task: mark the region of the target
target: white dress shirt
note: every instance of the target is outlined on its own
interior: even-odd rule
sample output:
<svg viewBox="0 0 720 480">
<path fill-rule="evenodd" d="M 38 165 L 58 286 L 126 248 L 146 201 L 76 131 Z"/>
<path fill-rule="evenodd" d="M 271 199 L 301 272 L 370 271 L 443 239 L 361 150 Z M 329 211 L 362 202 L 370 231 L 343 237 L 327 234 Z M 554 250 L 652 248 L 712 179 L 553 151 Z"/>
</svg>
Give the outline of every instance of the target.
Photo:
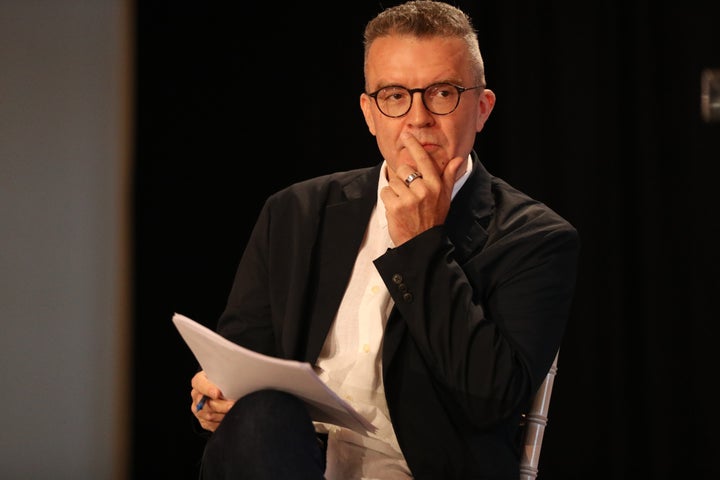
<svg viewBox="0 0 720 480">
<path fill-rule="evenodd" d="M 385 208 L 379 194 L 387 184 L 387 165 L 383 164 L 378 185 L 378 194 L 376 206 L 372 213 L 342 302 L 318 359 L 317 368 L 320 378 L 378 428 L 375 433 L 363 434 L 333 425 L 316 422 L 316 431 L 328 433 L 327 464 L 325 479 L 330 480 L 410 480 L 412 476 L 398 443 L 390 418 L 384 392 L 381 357 L 383 333 L 393 302 L 372 261 L 394 246 L 389 236 Z M 472 166 L 470 158 L 463 176 L 454 184 L 453 197 L 465 181 Z"/>
</svg>

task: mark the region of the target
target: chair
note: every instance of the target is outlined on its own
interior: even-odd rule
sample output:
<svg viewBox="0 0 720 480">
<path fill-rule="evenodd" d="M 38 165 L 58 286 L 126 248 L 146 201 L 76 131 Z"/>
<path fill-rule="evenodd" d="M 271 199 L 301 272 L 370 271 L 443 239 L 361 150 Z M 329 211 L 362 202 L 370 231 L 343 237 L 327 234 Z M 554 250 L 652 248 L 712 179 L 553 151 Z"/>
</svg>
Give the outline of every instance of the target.
<svg viewBox="0 0 720 480">
<path fill-rule="evenodd" d="M 550 400 L 553 387 L 554 379 L 557 373 L 558 352 L 555 357 L 551 366 L 543 382 L 539 388 L 529 411 L 524 416 L 525 430 L 522 454 L 520 465 L 520 480 L 533 480 L 537 478 L 539 460 L 544 432 L 548 419 L 548 413 Z"/>
</svg>

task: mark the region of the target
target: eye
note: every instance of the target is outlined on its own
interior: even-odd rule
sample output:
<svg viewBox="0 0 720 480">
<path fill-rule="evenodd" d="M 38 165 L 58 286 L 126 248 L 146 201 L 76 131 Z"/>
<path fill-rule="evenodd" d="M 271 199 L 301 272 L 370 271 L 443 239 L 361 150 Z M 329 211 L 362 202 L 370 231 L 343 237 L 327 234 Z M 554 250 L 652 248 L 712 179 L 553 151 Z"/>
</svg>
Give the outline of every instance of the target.
<svg viewBox="0 0 720 480">
<path fill-rule="evenodd" d="M 388 87 L 381 89 L 378 93 L 378 99 L 383 101 L 396 102 L 400 102 L 408 97 L 408 92 L 404 88 L 398 87 Z"/>
<path fill-rule="evenodd" d="M 435 98 L 447 98 L 455 95 L 455 91 L 452 85 L 446 84 L 436 84 L 428 87 L 427 92 L 428 97 Z"/>
</svg>

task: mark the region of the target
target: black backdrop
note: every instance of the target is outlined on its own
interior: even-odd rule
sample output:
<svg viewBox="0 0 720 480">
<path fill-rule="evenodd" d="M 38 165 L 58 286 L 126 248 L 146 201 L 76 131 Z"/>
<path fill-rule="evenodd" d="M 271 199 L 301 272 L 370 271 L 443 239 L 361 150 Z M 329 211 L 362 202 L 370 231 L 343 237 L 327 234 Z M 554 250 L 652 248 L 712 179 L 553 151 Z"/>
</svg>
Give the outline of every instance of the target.
<svg viewBox="0 0 720 480">
<path fill-rule="evenodd" d="M 472 16 L 479 31 L 490 86 L 499 98 L 494 112 L 476 146 L 490 171 L 550 205 L 579 228 L 583 245 L 576 299 L 562 349 L 540 464 L 540 479 L 719 478 L 719 426 L 716 404 L 718 315 L 720 217 L 714 191 L 716 166 L 720 157 L 720 123 L 703 123 L 699 112 L 701 69 L 720 68 L 720 1 L 588 1 L 456 1 Z M 232 6 L 188 1 L 148 0 L 136 3 L 137 102 L 136 107 L 134 313 L 133 478 L 196 478 L 203 441 L 192 429 L 188 388 L 196 363 L 169 320 L 176 311 L 212 327 L 222 309 L 245 241 L 265 196 L 288 183 L 330 171 L 374 164 L 380 160 L 357 105 L 362 86 L 362 25 L 382 7 L 398 1 L 294 2 L 290 6 L 260 2 Z"/>
</svg>

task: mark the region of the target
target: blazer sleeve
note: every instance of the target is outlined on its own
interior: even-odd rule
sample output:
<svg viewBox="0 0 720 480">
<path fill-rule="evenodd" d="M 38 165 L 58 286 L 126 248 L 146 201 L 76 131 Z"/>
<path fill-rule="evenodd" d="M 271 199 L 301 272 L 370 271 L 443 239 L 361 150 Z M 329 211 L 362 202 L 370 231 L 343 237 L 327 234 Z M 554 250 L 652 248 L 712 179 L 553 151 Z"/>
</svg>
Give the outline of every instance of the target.
<svg viewBox="0 0 720 480">
<path fill-rule="evenodd" d="M 560 345 L 569 314 L 575 282 L 579 241 L 576 229 L 539 203 L 504 218 L 496 217 L 490 227 L 489 240 L 474 252 L 460 255 L 448 236 L 445 226 L 437 226 L 379 257 L 375 264 L 395 302 L 395 307 L 431 376 L 436 389 L 452 397 L 468 419 L 477 427 L 484 428 L 508 419 L 526 407 L 545 376 Z"/>
<path fill-rule="evenodd" d="M 221 335 L 238 344 L 255 351 L 269 355 L 275 355 L 275 339 L 271 319 L 269 280 L 269 239 L 271 211 L 270 202 L 266 201 L 257 219 L 240 260 L 225 308 L 218 321 L 217 330 Z"/>
</svg>

